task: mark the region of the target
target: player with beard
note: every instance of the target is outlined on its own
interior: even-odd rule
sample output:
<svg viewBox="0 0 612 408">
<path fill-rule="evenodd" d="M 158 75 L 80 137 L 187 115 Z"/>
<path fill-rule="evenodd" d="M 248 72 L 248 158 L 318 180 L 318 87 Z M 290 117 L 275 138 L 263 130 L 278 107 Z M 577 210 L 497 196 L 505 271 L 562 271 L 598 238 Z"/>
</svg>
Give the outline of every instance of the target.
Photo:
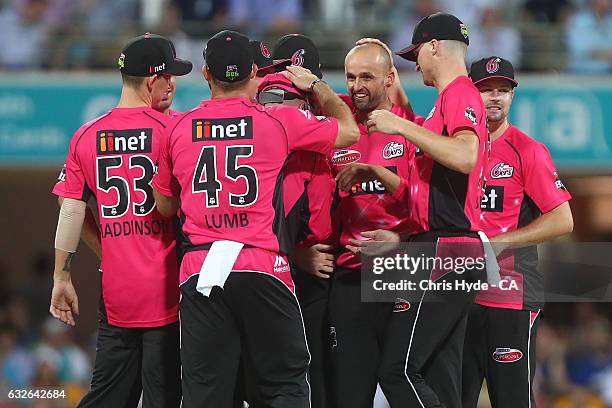
<svg viewBox="0 0 612 408">
<path fill-rule="evenodd" d="M 381 228 L 407 233 L 409 210 L 405 203 L 407 194 L 406 183 L 400 180 L 408 178 L 413 148 L 402 136 L 377 132 L 368 134 L 366 123 L 369 113 L 375 110 L 387 110 L 408 120 L 414 120 L 414 115 L 402 107 L 393 104 L 387 94 L 396 79 L 390 54 L 380 44 L 367 43 L 354 47 L 347 55 L 345 61 L 346 80 L 349 96 L 343 98 L 351 108 L 360 129 L 362 137 L 359 142 L 345 149 L 335 150 L 331 156 L 332 168 L 338 184 L 338 204 L 333 215 L 334 233 L 339 245 L 329 302 L 331 326 L 334 407 L 372 407 L 378 379 L 377 375 L 386 323 L 393 309 L 393 303 L 361 303 L 360 277 L 361 259 L 353 244 L 368 237 L 361 232 Z"/>
</svg>

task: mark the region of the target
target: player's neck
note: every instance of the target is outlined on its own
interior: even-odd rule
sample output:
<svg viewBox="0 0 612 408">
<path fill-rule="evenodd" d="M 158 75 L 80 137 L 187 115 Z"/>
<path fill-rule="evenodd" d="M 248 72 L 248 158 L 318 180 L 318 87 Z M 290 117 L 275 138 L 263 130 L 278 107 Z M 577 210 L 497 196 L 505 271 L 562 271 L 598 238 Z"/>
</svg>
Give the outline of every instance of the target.
<svg viewBox="0 0 612 408">
<path fill-rule="evenodd" d="M 211 99 L 220 99 L 241 98 L 250 99 L 248 90 L 244 89 L 240 89 L 231 91 L 222 91 L 218 89 L 213 89 L 215 90 L 211 90 Z"/>
<path fill-rule="evenodd" d="M 461 76 L 467 76 L 467 70 L 464 63 L 461 63 L 453 61 L 448 61 L 445 66 L 441 68 L 438 74 L 434 80 L 434 85 L 440 94 L 452 81 Z"/>
<path fill-rule="evenodd" d="M 382 102 L 373 109 L 368 111 L 356 110 L 357 114 L 357 118 L 359 122 L 365 124 L 367 121 L 369 115 L 372 111 L 377 110 L 387 110 L 391 111 L 392 105 L 391 101 L 387 98 L 385 98 Z"/>
<path fill-rule="evenodd" d="M 496 140 L 503 135 L 510 125 L 506 118 L 502 120 L 497 122 L 488 122 L 489 132 L 490 141 L 492 142 Z"/>
<path fill-rule="evenodd" d="M 151 95 L 128 87 L 123 87 L 122 90 L 120 99 L 117 105 L 118 108 L 150 107 L 152 104 L 152 100 Z"/>
</svg>

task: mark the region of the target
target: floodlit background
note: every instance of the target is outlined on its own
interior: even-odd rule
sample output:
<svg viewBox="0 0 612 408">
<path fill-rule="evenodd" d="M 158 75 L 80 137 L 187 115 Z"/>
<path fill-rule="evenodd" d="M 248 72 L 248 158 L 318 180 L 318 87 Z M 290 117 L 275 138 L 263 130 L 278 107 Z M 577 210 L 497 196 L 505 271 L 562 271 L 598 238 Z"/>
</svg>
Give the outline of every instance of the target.
<svg viewBox="0 0 612 408">
<path fill-rule="evenodd" d="M 346 92 L 343 80 L 343 58 L 357 39 L 366 36 L 382 38 L 395 50 L 410 44 L 413 26 L 424 16 L 440 10 L 455 14 L 470 28 L 469 62 L 492 54 L 510 59 L 519 70 L 516 94 L 511 116 L 512 122 L 550 148 L 565 184 L 572 193 L 576 241 L 611 241 L 612 233 L 612 5 L 610 0 L 267 0 L 0 0 L 0 253 L 0 407 L 73 407 L 88 389 L 95 350 L 99 280 L 95 258 L 83 246 L 75 259 L 75 282 L 80 299 L 81 315 L 76 328 L 70 329 L 49 317 L 48 311 L 53 265 L 53 243 L 58 207 L 50 192 L 65 157 L 71 135 L 82 123 L 99 115 L 117 103 L 121 79 L 115 67 L 122 45 L 131 37 L 150 31 L 173 39 L 179 57 L 194 61 L 194 73 L 179 80 L 174 109 L 188 110 L 210 94 L 198 71 L 203 63 L 202 52 L 206 39 L 222 28 L 233 28 L 266 42 L 271 50 L 276 38 L 295 31 L 310 36 L 319 47 L 324 75 L 338 92 Z M 538 365 L 534 384 L 539 408 L 599 408 L 612 406 L 612 340 L 610 303 L 547 304 L 538 336 Z M 412 65 L 396 57 L 396 63 L 416 113 L 427 115 L 435 99 L 435 90 L 423 86 Z M 8 390 L 57 387 L 67 390 L 65 400 L 12 401 L 7 398 Z M 482 407 L 490 406 L 483 392 Z"/>
</svg>

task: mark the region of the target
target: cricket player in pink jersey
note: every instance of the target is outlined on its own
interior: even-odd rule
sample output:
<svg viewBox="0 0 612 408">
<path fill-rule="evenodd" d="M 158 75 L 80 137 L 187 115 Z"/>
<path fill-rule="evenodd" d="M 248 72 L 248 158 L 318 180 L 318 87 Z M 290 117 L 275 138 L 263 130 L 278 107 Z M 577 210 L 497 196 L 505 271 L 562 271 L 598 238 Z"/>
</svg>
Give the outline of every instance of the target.
<svg viewBox="0 0 612 408">
<path fill-rule="evenodd" d="M 326 154 L 334 147 L 348 146 L 358 140 L 359 132 L 349 110 L 327 85 L 303 67 L 288 67 L 287 77 L 300 89 L 312 93 L 329 119 L 290 107 L 266 108 L 249 100 L 249 88 L 257 70 L 247 36 L 227 30 L 214 35 L 206 44 L 204 75 L 211 89 L 212 97 L 181 117 L 171 131 L 159 161 L 158 172 L 153 181 L 157 206 L 164 215 L 172 216 L 180 206 L 186 252 L 181 265 L 181 344 L 183 407 L 232 407 L 240 358 L 250 362 L 259 399 L 267 407 L 309 407 L 309 388 L 306 377 L 309 357 L 299 305 L 295 297 L 286 252 L 282 185 L 284 164 L 289 153 L 298 150 L 309 150 Z"/>
<path fill-rule="evenodd" d="M 438 97 L 433 108 L 421 126 L 385 110 L 375 110 L 369 116 L 367 124 L 369 130 L 401 135 L 417 147 L 409 179 L 402 181 L 410 193 L 407 204 L 410 212 L 412 234 L 409 238 L 409 242 L 429 242 L 430 252 L 426 256 L 436 257 L 461 243 L 463 248 L 474 248 L 467 256 L 484 258 L 484 245 L 479 241 L 487 239 L 480 232 L 480 202 L 484 185 L 484 168 L 488 155 L 488 137 L 484 106 L 477 90 L 468 78 L 464 60 L 469 40 L 467 27 L 453 15 L 436 13 L 421 20 L 413 30 L 412 45 L 396 53 L 405 58 L 417 62 L 417 70 L 422 72 L 424 85 L 437 87 Z M 392 407 L 461 407 L 461 378 L 463 342 L 468 312 L 475 296 L 474 290 L 442 290 L 423 290 L 419 292 L 418 301 L 404 307 L 405 312 L 392 314 L 387 331 L 379 374 L 381 386 Z M 421 267 L 425 284 L 441 278 L 453 288 L 457 282 L 482 280 L 482 270 L 461 274 L 448 270 L 445 274 L 433 275 L 434 270 Z M 366 236 L 373 241 L 399 241 L 399 236 L 387 231 L 377 230 Z M 360 245 L 368 246 L 367 240 Z M 490 267 L 491 275 L 496 271 Z"/>
<path fill-rule="evenodd" d="M 338 182 L 338 203 L 333 214 L 333 233 L 339 245 L 329 300 L 332 339 L 333 407 L 363 407 L 372 406 L 377 384 L 381 352 L 380 346 L 386 331 L 386 325 L 393 308 L 393 303 L 361 303 L 361 258 L 359 253 L 351 251 L 353 240 L 364 240 L 360 233 L 380 228 L 408 233 L 409 217 L 405 184 L 400 181 L 409 177 L 413 147 L 403 136 L 376 132 L 369 134 L 365 123 L 369 113 L 377 109 L 385 109 L 409 120 L 414 120 L 414 115 L 403 107 L 393 104 L 389 98 L 389 90 L 396 80 L 391 56 L 382 45 L 375 43 L 364 43 L 353 48 L 347 55 L 345 61 L 346 82 L 349 96 L 342 99 L 350 106 L 361 131 L 359 142 L 344 149 L 336 149 L 330 156 L 333 172 Z"/>
<path fill-rule="evenodd" d="M 327 155 L 310 151 L 297 151 L 290 154 L 285 167 L 283 183 L 283 198 L 289 239 L 292 250 L 289 257 L 298 300 L 301 308 L 309 350 L 311 357 L 308 371 L 312 405 L 323 408 L 327 406 L 327 389 L 330 385 L 327 373 L 329 364 L 329 327 L 327 310 L 329 282 L 329 275 L 318 268 L 309 265 L 318 263 L 312 258 L 312 248 L 326 247 L 324 243 L 331 236 L 331 210 L 335 187 Z M 267 75 L 259 86 L 258 101 L 265 106 L 280 104 L 300 109 L 310 110 L 314 115 L 316 107 L 309 100 L 308 94 L 298 89 L 281 73 Z M 299 42 L 301 37 L 295 36 L 291 38 Z M 324 257 L 333 257 L 329 254 L 320 253 Z"/>
<path fill-rule="evenodd" d="M 463 408 L 476 408 L 484 378 L 493 407 L 508 407 L 524 408 L 535 407 L 532 385 L 535 371 L 537 330 L 544 299 L 542 277 L 537 268 L 538 256 L 535 244 L 553 239 L 573 231 L 573 219 L 569 203 L 571 196 L 561 181 L 547 148 L 522 132 L 509 122 L 507 118 L 518 82 L 514 79 L 514 70 L 510 61 L 494 56 L 473 62 L 469 75 L 480 92 L 486 108 L 491 141 L 491 157 L 485 169 L 487 183 L 481 206 L 483 213 L 481 226 L 497 249 L 503 286 L 493 287 L 480 291 L 470 312 L 464 346 L 463 381 Z"/>
<path fill-rule="evenodd" d="M 56 253 L 53 290 L 50 309 L 51 315 L 73 326 L 78 310 L 78 301 L 70 276 L 70 267 L 81 233 L 87 200 L 91 195 L 96 199 L 100 218 L 102 293 L 97 351 L 91 388 L 78 407 L 106 407 L 113 406 L 136 407 L 142 394 L 144 405 L 154 407 L 178 407 L 180 400 L 180 363 L 178 349 L 178 270 L 172 221 L 162 216 L 156 209 L 151 184 L 159 151 L 172 118 L 151 108 L 152 101 L 168 90 L 172 76 L 188 74 L 192 63 L 175 58 L 171 42 L 163 37 L 147 33 L 130 41 L 124 49 L 118 61 L 123 80 L 122 94 L 118 106 L 102 116 L 83 125 L 72 138 L 65 167 L 65 173 L 53 192 L 63 198 L 55 241 Z"/>
</svg>

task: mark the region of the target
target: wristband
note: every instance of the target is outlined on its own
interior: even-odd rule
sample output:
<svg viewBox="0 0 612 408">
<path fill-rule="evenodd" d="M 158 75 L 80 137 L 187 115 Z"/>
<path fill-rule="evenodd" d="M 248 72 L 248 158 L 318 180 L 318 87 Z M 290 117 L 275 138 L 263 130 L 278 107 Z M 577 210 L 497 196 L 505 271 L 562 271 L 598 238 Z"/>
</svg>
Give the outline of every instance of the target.
<svg viewBox="0 0 612 408">
<path fill-rule="evenodd" d="M 318 78 L 314 80 L 310 83 L 309 90 L 311 92 L 313 92 L 314 88 L 315 85 L 320 82 L 325 83 L 326 83 L 325 81 L 319 78 Z"/>
</svg>

